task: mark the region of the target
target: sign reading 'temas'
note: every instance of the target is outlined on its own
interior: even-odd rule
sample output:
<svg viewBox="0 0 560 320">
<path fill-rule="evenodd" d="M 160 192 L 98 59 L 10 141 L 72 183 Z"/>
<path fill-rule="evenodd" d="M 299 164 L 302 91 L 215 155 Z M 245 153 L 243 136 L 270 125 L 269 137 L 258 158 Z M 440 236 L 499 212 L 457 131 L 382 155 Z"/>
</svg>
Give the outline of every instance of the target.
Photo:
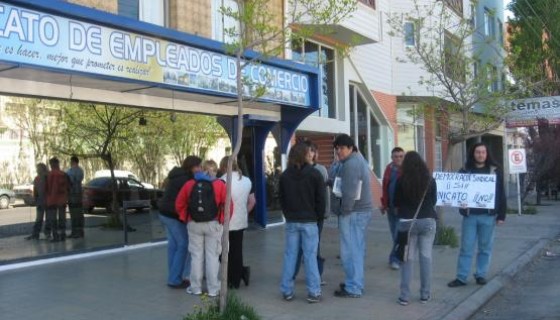
<svg viewBox="0 0 560 320">
<path fill-rule="evenodd" d="M 512 127 L 533 126 L 537 125 L 539 119 L 547 119 L 550 124 L 560 124 L 560 96 L 551 96 L 549 97 L 543 97 L 526 99 L 514 100 L 510 101 L 510 110 L 506 117 L 506 123 L 507 127 Z"/>
<path fill-rule="evenodd" d="M 434 172 L 433 176 L 437 184 L 437 206 L 467 207 L 472 208 L 477 208 L 494 209 L 495 195 L 496 174 L 471 174 L 448 172 Z"/>
<path fill-rule="evenodd" d="M 236 83 L 237 65 L 234 57 L 156 38 L 79 21 L 9 5 L 0 1 L 0 60 L 80 72 L 152 82 L 170 84 L 198 90 L 236 95 Z M 253 64 L 242 69 L 244 78 L 250 81 L 243 89 L 245 96 L 251 96 L 258 85 L 267 86 L 267 92 L 261 98 L 281 103 L 305 106 L 310 106 L 309 76 L 303 73 L 287 70 L 264 64 Z"/>
</svg>

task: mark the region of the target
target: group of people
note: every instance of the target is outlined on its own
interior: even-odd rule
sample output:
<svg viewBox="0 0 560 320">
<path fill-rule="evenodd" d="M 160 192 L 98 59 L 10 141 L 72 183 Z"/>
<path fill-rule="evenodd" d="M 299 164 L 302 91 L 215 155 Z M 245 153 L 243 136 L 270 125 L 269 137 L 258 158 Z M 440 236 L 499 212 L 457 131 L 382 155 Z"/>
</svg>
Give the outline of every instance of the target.
<svg viewBox="0 0 560 320">
<path fill-rule="evenodd" d="M 40 163 L 36 165 L 36 170 L 37 174 L 33 182 L 33 195 L 36 206 L 36 218 L 33 227 L 32 234 L 26 237 L 27 240 L 39 240 L 42 228 L 46 239 L 52 242 L 64 241 L 67 237 L 66 230 L 66 206 L 68 205 L 71 218 L 71 233 L 68 238 L 84 238 L 84 224 L 85 224 L 82 201 L 82 182 L 84 178 L 84 172 L 80 166 L 78 157 L 72 156 L 70 160 L 71 167 L 65 172 L 61 170 L 59 158 L 54 157 L 49 160 L 49 169 L 46 164 Z M 43 230 L 43 223 L 46 217 L 46 222 Z"/>
<path fill-rule="evenodd" d="M 168 272 L 167 285 L 172 288 L 184 288 L 188 294 L 199 295 L 203 292 L 203 278 L 206 278 L 206 291 L 209 297 L 218 296 L 221 284 L 218 277 L 219 271 L 226 198 L 226 189 L 228 157 L 222 159 L 219 166 L 212 160 L 204 161 L 196 156 L 188 156 L 179 167 L 175 167 L 169 172 L 164 185 L 164 193 L 159 202 L 160 218 L 166 229 L 168 242 Z M 243 263 L 243 234 L 248 225 L 248 213 L 252 210 L 256 203 L 250 179 L 244 176 L 235 159 L 232 164 L 230 221 L 229 228 L 228 284 L 229 288 L 239 288 L 242 281 L 249 286 L 250 268 Z"/>
<path fill-rule="evenodd" d="M 299 265 L 298 250 L 303 253 L 307 294 L 307 302 L 312 303 L 321 301 L 321 278 L 323 258 L 319 255 L 319 244 L 323 221 L 325 217 L 327 200 L 330 199 L 330 211 L 337 215 L 340 238 L 340 258 L 344 273 L 344 279 L 334 293 L 334 297 L 349 298 L 360 298 L 364 291 L 364 268 L 367 228 L 374 210 L 370 182 L 372 175 L 367 162 L 359 152 L 352 138 L 344 133 L 336 137 L 333 144 L 337 158 L 325 179 L 312 160 L 317 147 L 308 141 L 297 143 L 290 149 L 287 168 L 282 174 L 280 180 L 280 199 L 283 212 L 286 219 L 284 260 L 280 290 L 285 301 L 294 300 L 294 285 L 295 273 Z M 381 212 L 387 215 L 390 231 L 393 241 L 389 256 L 389 267 L 401 273 L 400 293 L 396 301 L 402 305 L 408 305 L 411 298 L 410 284 L 415 261 L 419 261 L 420 275 L 420 303 L 426 303 L 431 299 L 432 249 L 436 233 L 436 219 L 437 186 L 426 163 L 418 152 L 412 151 L 406 152 L 397 146 L 391 153 L 392 162 L 385 169 L 382 185 Z M 474 277 L 478 285 L 486 285 L 494 236 L 494 227 L 505 222 L 506 200 L 503 182 L 503 173 L 493 160 L 487 145 L 477 142 L 471 148 L 465 165 L 460 172 L 471 174 L 496 174 L 495 209 L 462 208 L 458 211 L 463 217 L 460 252 L 458 259 L 456 279 L 448 283 L 449 287 L 465 286 L 470 272 L 475 246 L 478 246 Z M 397 254 L 399 231 L 407 234 L 406 258 Z"/>
</svg>

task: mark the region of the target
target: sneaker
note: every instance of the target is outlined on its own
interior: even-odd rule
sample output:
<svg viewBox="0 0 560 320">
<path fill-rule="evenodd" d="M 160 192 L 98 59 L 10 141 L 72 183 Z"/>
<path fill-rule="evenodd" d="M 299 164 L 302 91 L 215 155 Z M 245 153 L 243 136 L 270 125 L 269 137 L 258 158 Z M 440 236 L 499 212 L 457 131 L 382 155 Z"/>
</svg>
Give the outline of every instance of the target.
<svg viewBox="0 0 560 320">
<path fill-rule="evenodd" d="M 454 288 L 453 287 L 465 286 L 466 284 L 467 283 L 460 281 L 462 280 L 456 279 L 448 283 L 448 287 Z"/>
<path fill-rule="evenodd" d="M 425 304 L 431 300 L 431 296 L 429 296 L 427 297 L 421 298 L 420 301 L 421 304 Z"/>
<path fill-rule="evenodd" d="M 177 284 L 168 284 L 167 283 L 168 287 L 175 289 L 185 289 L 189 287 L 190 287 L 190 282 L 187 280 L 183 280 L 181 283 Z"/>
<path fill-rule="evenodd" d="M 483 285 L 487 284 L 487 280 L 485 278 L 481 277 L 476 277 L 476 283 L 479 285 Z"/>
<path fill-rule="evenodd" d="M 308 304 L 309 303 L 317 303 L 321 301 L 321 295 L 313 295 L 309 294 L 307 297 Z"/>
<path fill-rule="evenodd" d="M 219 296 L 219 292 L 213 293 L 208 292 L 207 296 L 208 294 L 208 296 L 213 298 Z"/>
<path fill-rule="evenodd" d="M 194 291 L 190 285 L 186 290 L 186 293 L 192 295 L 200 295 L 203 293 L 199 290 L 200 291 Z"/>
<path fill-rule="evenodd" d="M 392 262 L 391 264 L 390 262 L 390 268 L 393 270 L 398 270 L 400 269 L 400 265 L 396 262 Z"/>
<path fill-rule="evenodd" d="M 292 301 L 294 298 L 294 293 L 292 292 L 293 293 L 283 294 L 283 299 L 286 301 Z"/>
<path fill-rule="evenodd" d="M 409 303 L 408 301 L 401 298 L 398 298 L 397 303 L 403 306 L 407 306 Z"/>
<path fill-rule="evenodd" d="M 354 294 L 347 291 L 343 288 L 339 289 L 341 290 L 336 290 L 334 293 L 335 298 L 336 297 L 347 298 L 361 298 L 361 294 Z"/>
<path fill-rule="evenodd" d="M 328 283 L 323 279 L 321 279 L 320 284 L 322 286 L 324 286 Z"/>
</svg>

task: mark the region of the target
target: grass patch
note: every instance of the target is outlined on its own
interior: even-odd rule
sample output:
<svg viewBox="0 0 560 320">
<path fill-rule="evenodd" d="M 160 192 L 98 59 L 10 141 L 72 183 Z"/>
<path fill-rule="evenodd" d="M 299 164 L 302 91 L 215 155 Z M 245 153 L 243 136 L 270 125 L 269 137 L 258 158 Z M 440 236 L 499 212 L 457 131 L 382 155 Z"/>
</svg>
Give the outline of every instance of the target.
<svg viewBox="0 0 560 320">
<path fill-rule="evenodd" d="M 220 315 L 219 308 L 219 300 L 217 299 L 210 298 L 206 295 L 201 297 L 202 305 L 195 306 L 195 310 L 184 318 L 184 320 L 238 320 L 258 320 L 262 319 L 251 306 L 244 303 L 231 291 L 228 295 L 228 301 L 224 312 Z"/>
<path fill-rule="evenodd" d="M 434 244 L 437 245 L 447 245 L 451 247 L 451 248 L 455 248 L 458 247 L 458 237 L 456 233 L 454 228 L 451 226 L 441 226 L 437 228 L 436 232 L 436 236 Z"/>
</svg>

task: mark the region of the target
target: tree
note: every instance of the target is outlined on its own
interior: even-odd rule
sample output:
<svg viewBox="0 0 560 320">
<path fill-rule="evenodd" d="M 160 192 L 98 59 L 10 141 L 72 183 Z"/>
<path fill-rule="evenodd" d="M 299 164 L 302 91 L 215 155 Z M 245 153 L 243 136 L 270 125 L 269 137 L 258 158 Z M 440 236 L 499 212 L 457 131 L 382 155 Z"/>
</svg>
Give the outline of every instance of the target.
<svg viewBox="0 0 560 320">
<path fill-rule="evenodd" d="M 494 45 L 492 41 L 485 42 L 481 28 L 474 25 L 472 15 L 459 15 L 442 0 L 425 4 L 420 0 L 415 0 L 413 9 L 408 13 L 390 15 L 388 21 L 392 29 L 390 35 L 404 39 L 412 38 L 414 44 L 406 48 L 405 57 L 398 57 L 398 62 L 417 64 L 428 74 L 418 80 L 418 84 L 426 90 L 423 94 L 412 93 L 423 96 L 424 105 L 419 112 L 423 114 L 430 110 L 434 111 L 436 119 L 447 119 L 449 124 L 442 123 L 444 133 L 447 137 L 448 146 L 444 164 L 444 170 L 451 170 L 451 159 L 457 148 L 463 145 L 468 139 L 478 137 L 499 127 L 508 111 L 504 102 L 509 95 L 506 82 L 502 81 L 502 89 L 499 85 L 503 72 L 500 61 L 483 61 L 483 49 L 490 46 L 491 50 L 501 52 L 501 45 Z M 476 1 L 472 1 L 472 6 L 476 6 Z"/>
<path fill-rule="evenodd" d="M 219 306 L 221 311 L 225 309 L 227 294 L 227 276 L 229 229 L 231 194 L 232 164 L 239 154 L 242 139 L 244 107 L 245 103 L 256 100 L 267 92 L 266 84 L 259 84 L 251 83 L 243 71 L 249 66 L 261 63 L 271 56 L 281 56 L 287 45 L 291 44 L 292 40 L 309 38 L 313 33 L 321 30 L 328 34 L 329 26 L 334 25 L 348 17 L 356 10 L 357 0 L 288 0 L 287 10 L 284 15 L 284 22 L 274 9 L 274 4 L 282 4 L 282 1 L 256 0 L 235 0 L 236 8 L 221 6 L 220 11 L 224 16 L 236 22 L 236 26 L 225 29 L 227 51 L 235 57 L 236 71 L 237 107 L 238 107 L 236 141 L 233 142 L 233 151 L 227 165 L 227 194 L 225 208 L 225 219 L 222 240 L 222 258 L 221 265 L 222 283 Z M 250 49 L 258 54 L 249 60 L 246 54 Z M 348 46 L 340 46 L 340 50 L 348 49 Z"/>
<path fill-rule="evenodd" d="M 559 78 L 560 70 L 560 41 L 557 37 L 560 33 L 560 22 L 558 22 L 556 13 L 560 10 L 560 2 L 553 0 L 513 0 L 509 7 L 515 17 L 509 21 L 511 30 L 508 63 L 513 76 L 520 88 L 528 87 L 527 93 L 531 95 L 544 96 L 560 94 Z"/>
<path fill-rule="evenodd" d="M 130 129 L 131 124 L 137 125 L 139 119 L 143 114 L 143 110 L 106 105 L 79 103 L 61 103 L 62 117 L 58 148 L 62 154 L 75 154 L 83 158 L 101 158 L 110 170 L 112 181 L 112 204 L 111 208 L 112 213 L 109 224 L 116 226 L 121 226 L 118 210 L 116 182 L 114 174 L 115 164 L 123 160 L 115 157 L 118 149 L 117 144 L 131 141 L 134 132 Z"/>
</svg>

